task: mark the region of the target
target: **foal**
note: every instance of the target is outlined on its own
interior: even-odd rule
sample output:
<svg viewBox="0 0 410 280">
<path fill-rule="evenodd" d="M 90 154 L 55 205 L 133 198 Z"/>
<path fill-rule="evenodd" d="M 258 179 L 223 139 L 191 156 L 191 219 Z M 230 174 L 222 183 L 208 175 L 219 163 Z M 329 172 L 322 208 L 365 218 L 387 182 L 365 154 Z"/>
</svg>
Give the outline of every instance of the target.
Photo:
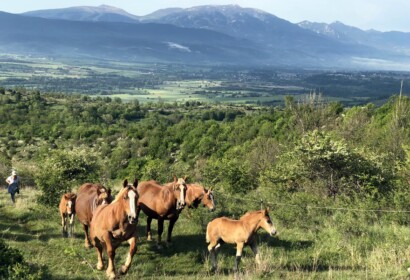
<svg viewBox="0 0 410 280">
<path fill-rule="evenodd" d="M 77 197 L 76 194 L 72 193 L 65 193 L 61 198 L 59 206 L 59 210 L 61 218 L 62 232 L 63 237 L 72 237 L 74 232 L 74 226 L 75 206 L 75 202 Z"/>
<path fill-rule="evenodd" d="M 206 242 L 209 243 L 208 250 L 210 252 L 212 264 L 212 269 L 216 271 L 217 265 L 217 254 L 216 250 L 220 247 L 220 239 L 226 243 L 237 244 L 236 261 L 235 259 L 234 271 L 237 272 L 239 263 L 241 258 L 244 245 L 249 245 L 255 255 L 256 263 L 260 264 L 260 259 L 257 246 L 256 237 L 257 231 L 261 228 L 265 229 L 271 236 L 276 234 L 276 229 L 269 216 L 268 209 L 264 210 L 249 212 L 242 216 L 239 220 L 235 220 L 224 217 L 214 219 L 207 225 L 206 238 Z"/>
</svg>

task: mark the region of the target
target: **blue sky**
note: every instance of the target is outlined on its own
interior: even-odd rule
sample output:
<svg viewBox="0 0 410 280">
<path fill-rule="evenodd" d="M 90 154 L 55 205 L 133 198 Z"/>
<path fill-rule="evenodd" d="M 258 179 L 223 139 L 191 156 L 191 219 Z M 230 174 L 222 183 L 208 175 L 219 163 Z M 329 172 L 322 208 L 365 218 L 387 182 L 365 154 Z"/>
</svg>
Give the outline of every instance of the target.
<svg viewBox="0 0 410 280">
<path fill-rule="evenodd" d="M 346 24 L 358 27 L 365 30 L 370 29 L 374 29 L 382 31 L 389 31 L 393 30 L 410 32 L 410 0 L 285 0 L 226 0 L 132 0 L 78 0 L 74 1 L 62 0 L 0 0 L 0 11 L 15 13 L 19 13 L 33 10 L 59 8 L 78 6 L 96 6 L 104 4 L 121 8 L 132 14 L 139 15 L 145 15 L 159 9 L 171 7 L 180 7 L 185 8 L 200 5 L 236 4 L 241 6 L 260 9 L 292 22 L 295 23 L 305 20 L 330 23 L 334 21 L 340 21 Z"/>
</svg>

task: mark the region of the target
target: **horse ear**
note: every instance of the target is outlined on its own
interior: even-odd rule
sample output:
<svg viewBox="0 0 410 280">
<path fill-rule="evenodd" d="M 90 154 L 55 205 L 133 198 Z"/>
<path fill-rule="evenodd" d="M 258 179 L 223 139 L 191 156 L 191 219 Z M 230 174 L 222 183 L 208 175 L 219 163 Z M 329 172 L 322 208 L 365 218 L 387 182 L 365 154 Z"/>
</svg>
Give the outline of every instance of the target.
<svg viewBox="0 0 410 280">
<path fill-rule="evenodd" d="M 138 180 L 139 179 L 135 178 L 133 184 L 133 185 L 136 189 L 138 185 Z"/>
<path fill-rule="evenodd" d="M 123 186 L 124 188 L 128 186 L 128 181 L 126 178 L 123 183 Z"/>
<path fill-rule="evenodd" d="M 207 193 L 210 194 L 212 191 L 212 186 L 208 191 Z"/>
<path fill-rule="evenodd" d="M 269 208 L 267 207 L 265 207 L 264 211 L 265 215 L 268 214 Z"/>
<path fill-rule="evenodd" d="M 66 193 L 65 195 L 64 193 L 64 198 L 67 200 L 71 199 L 70 198 L 70 193 Z"/>
<path fill-rule="evenodd" d="M 177 181 L 177 178 L 175 174 L 173 177 L 174 179 L 174 183 L 178 182 Z"/>
<path fill-rule="evenodd" d="M 186 174 L 183 178 L 184 182 L 185 181 L 189 178 L 188 177 Z"/>
</svg>

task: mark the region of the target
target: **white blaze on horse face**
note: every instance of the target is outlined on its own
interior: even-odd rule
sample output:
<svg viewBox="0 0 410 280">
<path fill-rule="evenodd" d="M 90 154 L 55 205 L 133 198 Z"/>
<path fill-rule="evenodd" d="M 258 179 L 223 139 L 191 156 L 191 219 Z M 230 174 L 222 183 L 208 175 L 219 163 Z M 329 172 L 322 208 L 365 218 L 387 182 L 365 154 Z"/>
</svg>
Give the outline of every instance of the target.
<svg viewBox="0 0 410 280">
<path fill-rule="evenodd" d="M 130 206 L 130 212 L 129 216 L 130 216 L 135 219 L 136 217 L 136 212 L 135 201 L 136 193 L 132 190 L 131 189 L 128 193 L 129 200 Z"/>
<path fill-rule="evenodd" d="M 215 205 L 214 198 L 212 192 L 209 192 L 209 199 L 211 200 L 212 204 L 212 209 L 215 209 Z"/>
<path fill-rule="evenodd" d="M 185 205 L 185 186 L 184 184 L 180 184 L 179 186 L 180 190 L 180 201 L 181 205 Z"/>
<path fill-rule="evenodd" d="M 72 214 L 72 205 L 73 203 L 70 199 L 67 203 L 67 212 L 68 214 Z"/>
</svg>

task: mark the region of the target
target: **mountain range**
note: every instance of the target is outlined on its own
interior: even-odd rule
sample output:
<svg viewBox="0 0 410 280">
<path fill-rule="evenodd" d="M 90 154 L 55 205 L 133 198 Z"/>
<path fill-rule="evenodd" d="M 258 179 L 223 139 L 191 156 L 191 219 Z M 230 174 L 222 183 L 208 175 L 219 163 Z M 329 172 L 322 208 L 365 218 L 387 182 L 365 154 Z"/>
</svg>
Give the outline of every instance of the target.
<svg viewBox="0 0 410 280">
<path fill-rule="evenodd" d="M 136 16 L 118 8 L 103 5 L 96 7 L 76 7 L 60 9 L 33 11 L 21 14 L 0 13 L 0 52 L 14 53 L 106 59 L 130 60 L 146 62 L 172 62 L 196 64 L 226 64 L 279 66 L 321 68 L 393 68 L 397 70 L 406 69 L 410 61 L 410 33 L 400 32 L 381 32 L 373 30 L 366 31 L 338 22 L 328 24 L 305 21 L 295 24 L 260 10 L 231 5 L 193 7 L 188 9 L 176 8 L 162 9 L 145 16 Z"/>
</svg>

